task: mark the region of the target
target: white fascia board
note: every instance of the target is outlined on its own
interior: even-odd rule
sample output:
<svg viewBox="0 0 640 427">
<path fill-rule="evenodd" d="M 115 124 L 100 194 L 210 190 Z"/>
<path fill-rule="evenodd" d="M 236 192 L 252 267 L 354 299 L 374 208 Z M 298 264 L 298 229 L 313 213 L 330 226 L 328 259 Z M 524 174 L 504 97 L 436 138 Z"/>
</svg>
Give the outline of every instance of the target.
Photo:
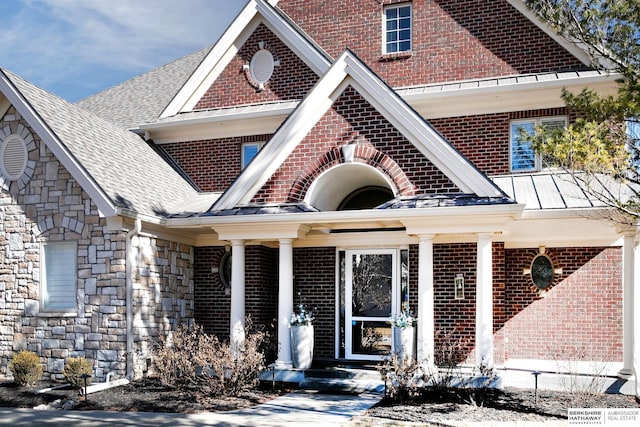
<svg viewBox="0 0 640 427">
<path fill-rule="evenodd" d="M 464 87 L 439 91 L 427 91 L 420 93 L 412 93 L 402 94 L 402 88 L 398 88 L 402 98 L 424 117 L 429 119 L 530 110 L 545 108 L 564 107 L 565 103 L 561 98 L 561 90 L 565 88 L 572 92 L 576 93 L 587 87 L 603 95 L 616 95 L 619 86 L 616 80 L 621 76 L 615 73 L 591 76 L 518 83 L 478 87 Z"/>
<path fill-rule="evenodd" d="M 33 107 L 6 76 L 0 69 L 0 91 L 16 109 L 56 157 L 69 172 L 96 205 L 101 215 L 106 216 L 111 216 L 116 215 L 116 207 L 110 198 L 88 172 L 65 146 Z"/>
<path fill-rule="evenodd" d="M 339 86 L 346 76 L 345 69 L 337 62 L 316 85 L 302 102 L 281 126 L 268 143 L 255 157 L 249 165 L 214 205 L 218 209 L 230 209 L 239 204 L 248 204 L 254 194 L 261 188 L 301 141 L 332 105 L 335 100 L 332 96 L 335 88 Z"/>
<path fill-rule="evenodd" d="M 458 152 L 437 132 L 429 125 L 393 91 L 358 61 L 348 54 L 344 59 L 348 65 L 348 72 L 354 79 L 353 85 L 377 110 L 421 151 L 426 157 L 464 192 L 471 193 L 484 197 L 499 197 L 504 196 L 503 192 Z M 425 145 L 425 141 L 430 142 L 429 146 Z"/>
<path fill-rule="evenodd" d="M 464 219 L 464 227 L 474 227 L 475 219 L 483 221 L 501 221 L 514 220 L 520 217 L 524 206 L 520 204 L 502 204 L 498 205 L 460 206 L 406 209 L 341 211 L 248 215 L 214 216 L 207 216 L 167 219 L 165 223 L 168 228 L 191 228 L 210 227 L 214 229 L 218 226 L 233 226 L 241 228 L 253 224 L 263 227 L 271 227 L 277 224 L 329 224 L 334 227 L 362 224 L 380 224 L 389 223 L 394 225 L 401 224 L 407 224 L 417 227 L 425 221 L 440 221 L 442 225 L 445 221 L 453 224 L 458 228 L 460 219 Z"/>
<path fill-rule="evenodd" d="M 189 109 L 189 105 L 193 103 L 193 99 L 200 99 L 237 52 L 242 45 L 237 43 L 239 37 L 245 32 L 245 39 L 248 38 L 247 27 L 253 21 L 253 29 L 257 28 L 257 23 L 254 19 L 257 13 L 257 0 L 250 0 L 245 7 L 228 28 L 188 80 L 161 114 L 160 119 L 173 116 Z"/>
<path fill-rule="evenodd" d="M 585 65 L 590 66 L 592 65 L 590 57 L 585 50 L 575 43 L 569 40 L 552 29 L 550 25 L 541 20 L 535 13 L 528 8 L 523 0 L 507 0 L 512 6 L 560 45 L 573 55 Z"/>
</svg>

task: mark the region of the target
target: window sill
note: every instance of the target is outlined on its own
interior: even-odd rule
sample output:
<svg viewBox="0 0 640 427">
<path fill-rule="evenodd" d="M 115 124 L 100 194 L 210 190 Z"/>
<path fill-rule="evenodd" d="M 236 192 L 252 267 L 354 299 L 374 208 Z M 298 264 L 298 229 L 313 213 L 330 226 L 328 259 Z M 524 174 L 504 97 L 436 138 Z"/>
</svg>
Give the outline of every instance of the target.
<svg viewBox="0 0 640 427">
<path fill-rule="evenodd" d="M 51 318 L 54 317 L 75 317 L 77 316 L 77 312 L 40 312 L 36 315 L 39 317 Z"/>
<path fill-rule="evenodd" d="M 391 53 L 381 55 L 379 59 L 380 62 L 388 62 L 392 61 L 405 59 L 409 58 L 413 56 L 413 52 L 411 51 L 407 51 L 403 52 Z"/>
</svg>

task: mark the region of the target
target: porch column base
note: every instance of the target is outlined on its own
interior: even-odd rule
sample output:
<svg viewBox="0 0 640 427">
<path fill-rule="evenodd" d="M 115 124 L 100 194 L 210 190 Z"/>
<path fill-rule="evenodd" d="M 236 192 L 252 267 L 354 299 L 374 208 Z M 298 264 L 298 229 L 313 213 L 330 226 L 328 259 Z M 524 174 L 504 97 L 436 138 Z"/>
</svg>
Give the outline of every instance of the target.
<svg viewBox="0 0 640 427">
<path fill-rule="evenodd" d="M 628 379 L 634 375 L 633 369 L 631 368 L 623 368 L 619 370 L 617 374 L 617 377 L 621 379 Z"/>
</svg>

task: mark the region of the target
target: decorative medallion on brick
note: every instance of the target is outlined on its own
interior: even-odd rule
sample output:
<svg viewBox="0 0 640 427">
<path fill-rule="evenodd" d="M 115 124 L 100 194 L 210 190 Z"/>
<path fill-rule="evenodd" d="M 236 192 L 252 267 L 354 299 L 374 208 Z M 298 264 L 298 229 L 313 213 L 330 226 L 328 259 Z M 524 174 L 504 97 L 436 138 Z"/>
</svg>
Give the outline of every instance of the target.
<svg viewBox="0 0 640 427">
<path fill-rule="evenodd" d="M 279 60 L 275 59 L 273 54 L 263 41 L 258 42 L 258 50 L 253 55 L 249 63 L 244 65 L 243 69 L 249 83 L 259 91 L 264 90 L 265 86 L 272 77 L 276 68 L 280 66 Z"/>
<path fill-rule="evenodd" d="M 552 259 L 546 253 L 545 247 L 539 247 L 539 253 L 534 256 L 529 269 L 524 269 L 523 274 L 529 274 L 533 285 L 532 289 L 542 295 L 544 295 L 553 285 L 557 275 L 562 273 L 562 269 L 555 268 Z"/>
<path fill-rule="evenodd" d="M 8 126 L 0 130 L 0 184 L 5 190 L 9 190 L 11 182 L 17 182 L 19 190 L 24 188 L 31 178 L 35 169 L 35 161 L 29 161 L 29 153 L 36 149 L 35 141 L 29 129 L 20 124 L 15 134 L 11 132 Z"/>
</svg>

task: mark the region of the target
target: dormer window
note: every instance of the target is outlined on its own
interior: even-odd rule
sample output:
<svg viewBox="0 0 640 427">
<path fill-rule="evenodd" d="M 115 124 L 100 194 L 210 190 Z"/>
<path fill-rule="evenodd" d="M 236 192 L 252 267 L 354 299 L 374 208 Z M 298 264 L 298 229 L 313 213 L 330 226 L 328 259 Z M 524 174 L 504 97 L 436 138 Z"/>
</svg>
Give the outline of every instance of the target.
<svg viewBox="0 0 640 427">
<path fill-rule="evenodd" d="M 393 54 L 412 51 L 412 9 L 411 4 L 403 3 L 388 6 L 384 8 L 384 47 L 383 52 L 386 54 Z"/>
</svg>

